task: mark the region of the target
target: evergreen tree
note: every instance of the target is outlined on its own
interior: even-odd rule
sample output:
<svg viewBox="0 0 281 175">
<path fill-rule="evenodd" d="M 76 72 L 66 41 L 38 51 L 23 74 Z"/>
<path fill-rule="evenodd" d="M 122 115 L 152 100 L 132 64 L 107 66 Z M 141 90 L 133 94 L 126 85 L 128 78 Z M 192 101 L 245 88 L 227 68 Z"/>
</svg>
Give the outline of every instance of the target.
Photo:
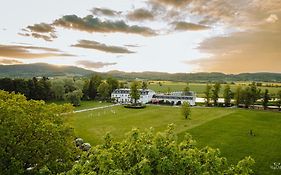
<svg viewBox="0 0 281 175">
<path fill-rule="evenodd" d="M 94 100 L 95 98 L 96 100 L 97 94 L 97 88 L 98 88 L 102 81 L 102 78 L 98 75 L 94 75 L 96 76 L 92 76 L 91 80 L 90 78 L 89 87 L 89 95 L 90 99 Z"/>
</svg>

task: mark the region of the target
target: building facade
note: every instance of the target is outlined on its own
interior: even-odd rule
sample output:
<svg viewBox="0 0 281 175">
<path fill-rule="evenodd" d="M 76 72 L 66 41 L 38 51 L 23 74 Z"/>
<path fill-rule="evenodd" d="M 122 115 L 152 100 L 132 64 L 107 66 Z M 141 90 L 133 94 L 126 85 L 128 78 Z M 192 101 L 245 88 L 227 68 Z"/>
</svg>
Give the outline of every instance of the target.
<svg viewBox="0 0 281 175">
<path fill-rule="evenodd" d="M 145 104 L 150 102 L 154 103 L 158 103 L 161 101 L 167 102 L 168 100 L 170 103 L 177 104 L 182 104 L 183 102 L 187 102 L 192 106 L 196 105 L 195 100 L 196 102 L 196 93 L 189 91 L 188 93 L 178 92 L 173 92 L 169 94 L 157 94 L 153 91 L 149 89 L 139 89 L 140 94 L 140 98 L 137 102 Z M 117 89 L 112 92 L 111 97 L 116 103 L 127 104 L 132 103 L 132 100 L 130 96 L 130 89 L 126 89 L 128 88 L 124 89 Z"/>
<path fill-rule="evenodd" d="M 132 100 L 130 96 L 130 89 L 117 89 L 113 91 L 111 95 L 111 98 L 115 100 L 114 101 L 118 103 L 127 104 L 132 102 Z M 150 102 L 152 99 L 153 95 L 155 95 L 155 92 L 149 89 L 139 89 L 140 95 L 140 99 L 138 101 L 139 103 L 143 103 L 144 104 Z"/>
<path fill-rule="evenodd" d="M 169 94 L 155 94 L 152 99 L 152 102 L 155 103 L 159 103 L 161 101 L 167 102 L 165 101 L 167 101 L 174 104 L 182 104 L 184 102 L 188 102 L 191 106 L 195 106 L 196 104 L 196 93 L 189 91 L 188 93 L 178 92 L 173 92 Z"/>
</svg>

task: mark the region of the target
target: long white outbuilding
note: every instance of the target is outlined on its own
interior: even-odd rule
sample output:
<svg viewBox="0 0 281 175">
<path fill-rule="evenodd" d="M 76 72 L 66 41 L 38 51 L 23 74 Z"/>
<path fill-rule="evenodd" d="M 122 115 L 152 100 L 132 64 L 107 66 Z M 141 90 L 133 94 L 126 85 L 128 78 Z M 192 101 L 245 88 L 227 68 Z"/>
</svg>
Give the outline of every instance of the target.
<svg viewBox="0 0 281 175">
<path fill-rule="evenodd" d="M 156 102 L 156 103 L 160 101 L 168 101 L 172 103 L 176 104 L 180 102 L 181 104 L 186 101 L 187 102 L 192 106 L 194 106 L 196 101 L 196 93 L 195 93 L 191 91 L 187 93 L 179 92 L 174 92 L 167 94 L 156 94 L 153 90 L 147 89 L 139 89 L 140 95 L 140 99 L 137 101 L 144 104 L 150 102 Z M 123 89 L 118 89 L 114 90 L 112 94 L 111 93 L 111 98 L 115 100 L 115 102 L 123 104 L 127 104 L 132 102 L 132 100 L 130 96 L 130 89 L 125 88 Z"/>
</svg>

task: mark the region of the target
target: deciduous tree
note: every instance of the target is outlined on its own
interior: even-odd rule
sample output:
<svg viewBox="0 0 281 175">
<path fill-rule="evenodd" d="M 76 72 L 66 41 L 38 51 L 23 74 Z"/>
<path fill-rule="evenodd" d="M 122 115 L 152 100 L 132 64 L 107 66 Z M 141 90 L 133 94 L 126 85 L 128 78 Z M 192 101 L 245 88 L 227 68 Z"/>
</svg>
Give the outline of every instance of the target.
<svg viewBox="0 0 281 175">
<path fill-rule="evenodd" d="M 110 98 L 111 93 L 110 92 L 110 87 L 108 83 L 107 82 L 102 82 L 99 86 L 98 88 L 98 92 L 100 97 L 102 100 L 106 100 Z"/>
<path fill-rule="evenodd" d="M 190 106 L 188 102 L 184 101 L 181 107 L 181 109 L 182 115 L 183 115 L 185 119 L 190 119 L 191 113 L 191 111 Z"/>
<path fill-rule="evenodd" d="M 218 102 L 219 94 L 221 86 L 220 83 L 215 83 L 213 87 L 212 94 L 212 99 L 214 103 L 214 106 L 218 106 Z"/>
<path fill-rule="evenodd" d="M 267 109 L 269 100 L 271 99 L 270 96 L 268 89 L 265 89 L 265 93 L 264 91 L 263 96 L 262 104 L 265 110 Z"/>
<path fill-rule="evenodd" d="M 140 83 L 137 81 L 133 81 L 130 86 L 130 96 L 133 101 L 134 104 L 136 104 L 138 99 L 140 98 L 140 93 L 138 89 L 139 89 Z"/>
<path fill-rule="evenodd" d="M 73 109 L 68 105 L 59 106 L 54 104 L 46 105 L 44 101 L 37 101 L 31 100 L 27 101 L 25 97 L 22 95 L 0 91 L 0 146 L 0 174 L 39 174 L 40 169 L 47 168 L 52 175 L 63 171 L 67 171 L 74 163 L 76 149 L 73 143 L 74 133 L 70 127 L 64 123 L 64 120 Z"/>
<path fill-rule="evenodd" d="M 229 84 L 227 84 L 224 89 L 224 94 L 223 94 L 225 106 L 228 107 L 230 106 L 232 97 L 233 97 L 233 93 L 232 92 Z"/>
<path fill-rule="evenodd" d="M 204 90 L 205 100 L 206 106 L 210 106 L 211 92 L 212 86 L 208 84 L 206 86 L 205 92 Z"/>
<path fill-rule="evenodd" d="M 106 135 L 104 144 L 95 146 L 88 152 L 82 155 L 81 159 L 74 165 L 72 169 L 64 174 L 68 175 L 81 174 L 130 174 L 149 175 L 158 174 L 162 175 L 167 174 L 180 174 L 184 175 L 203 174 L 210 174 L 214 175 L 219 174 L 224 174 L 228 175 L 237 174 L 252 174 L 253 172 L 251 168 L 254 163 L 253 158 L 247 157 L 242 160 L 236 165 L 232 165 L 228 166 L 226 158 L 221 157 L 218 149 L 213 149 L 209 147 L 202 148 L 198 148 L 195 146 L 196 142 L 192 139 L 191 135 L 186 134 L 182 142 L 178 142 L 174 129 L 174 125 L 169 125 L 167 130 L 165 132 L 154 134 L 152 129 L 145 132 L 141 132 L 137 129 L 132 130 L 122 142 L 115 142 L 110 134 Z"/>
</svg>

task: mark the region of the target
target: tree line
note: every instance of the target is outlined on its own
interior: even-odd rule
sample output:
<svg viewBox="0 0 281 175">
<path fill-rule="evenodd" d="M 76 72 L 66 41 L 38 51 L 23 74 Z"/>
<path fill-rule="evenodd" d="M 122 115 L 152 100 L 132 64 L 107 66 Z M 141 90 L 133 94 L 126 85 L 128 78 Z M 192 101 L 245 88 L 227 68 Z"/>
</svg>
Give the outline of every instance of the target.
<svg viewBox="0 0 281 175">
<path fill-rule="evenodd" d="M 223 105 L 226 107 L 233 106 L 231 105 L 242 106 L 246 108 L 247 108 L 251 107 L 256 104 L 258 100 L 261 100 L 261 103 L 264 109 L 267 109 L 270 101 L 271 100 L 271 96 L 267 88 L 263 91 L 261 91 L 260 87 L 259 89 L 257 83 L 254 82 L 249 85 L 243 88 L 241 87 L 243 86 L 237 86 L 236 90 L 233 92 L 231 89 L 229 84 L 226 85 L 223 90 L 223 97 L 224 101 L 225 102 L 221 103 L 218 102 L 219 98 L 219 94 L 221 90 L 221 85 L 220 83 L 216 83 L 212 85 L 211 84 L 207 84 L 204 92 L 205 101 L 205 105 L 208 106 L 218 106 Z M 275 103 L 279 108 L 280 110 L 281 102 L 281 90 L 279 90 L 276 95 L 277 101 L 276 99 Z M 234 102 L 232 102 L 232 99 L 234 99 Z"/>
<path fill-rule="evenodd" d="M 120 87 L 119 81 L 113 78 L 102 79 L 99 75 L 95 75 L 88 79 L 62 78 L 54 79 L 50 79 L 46 77 L 40 78 L 35 77 L 31 79 L 18 79 L 4 78 L 0 79 L 0 89 L 10 92 L 20 93 L 24 95 L 29 99 L 50 101 L 55 100 L 66 100 L 70 102 L 76 106 L 80 105 L 80 100 L 110 100 L 111 93 L 116 89 Z"/>
</svg>

